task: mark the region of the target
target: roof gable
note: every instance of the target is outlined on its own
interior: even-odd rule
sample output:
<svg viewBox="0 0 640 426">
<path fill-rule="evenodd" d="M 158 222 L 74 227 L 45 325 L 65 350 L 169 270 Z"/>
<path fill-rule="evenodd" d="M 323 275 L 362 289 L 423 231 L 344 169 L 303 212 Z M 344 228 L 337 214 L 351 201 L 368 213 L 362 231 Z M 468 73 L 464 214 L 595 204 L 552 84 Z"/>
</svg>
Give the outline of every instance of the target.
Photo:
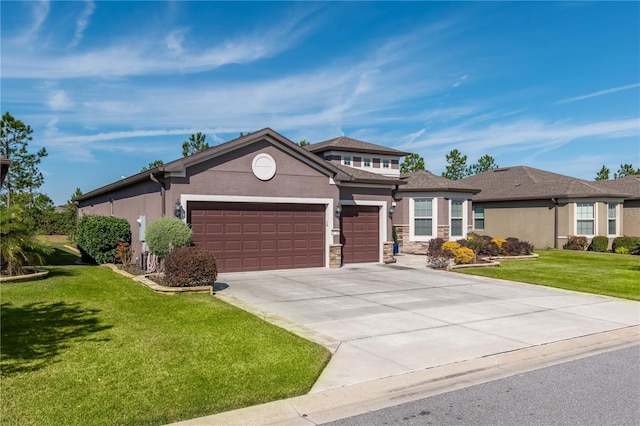
<svg viewBox="0 0 640 426">
<path fill-rule="evenodd" d="M 625 199 L 635 200 L 640 199 L 640 175 L 629 175 L 622 178 L 610 180 L 597 181 L 593 181 L 592 184 L 604 190 L 613 190 L 623 192 L 631 195 Z"/>
<path fill-rule="evenodd" d="M 344 136 L 340 136 L 326 141 L 320 142 L 305 146 L 308 151 L 318 154 L 323 152 L 332 150 L 336 151 L 359 152 L 385 155 L 400 156 L 398 157 L 409 155 L 408 153 L 391 148 L 362 141 Z"/>
</svg>

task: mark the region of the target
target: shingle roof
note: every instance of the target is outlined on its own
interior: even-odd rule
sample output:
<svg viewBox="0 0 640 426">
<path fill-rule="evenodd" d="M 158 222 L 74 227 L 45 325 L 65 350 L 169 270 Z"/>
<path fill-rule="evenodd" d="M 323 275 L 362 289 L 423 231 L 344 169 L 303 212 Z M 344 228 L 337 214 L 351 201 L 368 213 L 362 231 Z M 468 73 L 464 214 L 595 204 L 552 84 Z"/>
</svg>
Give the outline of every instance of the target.
<svg viewBox="0 0 640 426">
<path fill-rule="evenodd" d="M 465 192 L 474 194 L 479 192 L 481 190 L 458 180 L 452 180 L 444 177 L 438 176 L 426 171 L 416 171 L 414 172 L 401 175 L 401 179 L 408 183 L 398 190 L 401 191 L 436 191 L 459 192 Z"/>
<path fill-rule="evenodd" d="M 337 151 L 362 152 L 377 154 L 401 156 L 409 155 L 409 153 L 386 147 L 350 138 L 345 136 L 339 137 L 305 146 L 306 149 L 314 153 L 320 153 L 326 151 L 333 150 Z"/>
<path fill-rule="evenodd" d="M 473 197 L 473 201 L 505 201 L 554 198 L 626 198 L 629 194 L 622 191 L 610 188 L 602 188 L 597 186 L 592 182 L 525 166 L 516 166 L 487 171 L 461 180 L 465 184 L 481 189 L 481 191 Z"/>
<path fill-rule="evenodd" d="M 347 166 L 336 164 L 331 164 L 344 173 L 351 177 L 351 182 L 360 183 L 376 183 L 394 185 L 404 185 L 406 182 L 398 178 L 392 177 L 370 172 L 363 170 Z"/>
<path fill-rule="evenodd" d="M 640 199 L 640 175 L 630 175 L 622 178 L 612 180 L 596 181 L 592 182 L 592 184 L 605 190 L 613 190 L 626 193 L 630 195 L 630 197 L 624 199 L 635 200 Z"/>
</svg>

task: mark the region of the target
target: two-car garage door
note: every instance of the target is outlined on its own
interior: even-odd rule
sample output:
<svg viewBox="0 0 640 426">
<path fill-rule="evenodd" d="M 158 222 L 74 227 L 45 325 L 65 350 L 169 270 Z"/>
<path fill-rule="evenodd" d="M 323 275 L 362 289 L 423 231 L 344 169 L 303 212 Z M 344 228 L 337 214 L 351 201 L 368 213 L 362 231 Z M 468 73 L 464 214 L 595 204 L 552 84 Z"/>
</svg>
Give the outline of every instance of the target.
<svg viewBox="0 0 640 426">
<path fill-rule="evenodd" d="M 193 240 L 195 244 L 215 254 L 219 271 L 230 272 L 315 267 L 324 267 L 325 251 L 325 205 L 244 203 L 189 202 L 187 216 L 193 230 Z"/>
</svg>

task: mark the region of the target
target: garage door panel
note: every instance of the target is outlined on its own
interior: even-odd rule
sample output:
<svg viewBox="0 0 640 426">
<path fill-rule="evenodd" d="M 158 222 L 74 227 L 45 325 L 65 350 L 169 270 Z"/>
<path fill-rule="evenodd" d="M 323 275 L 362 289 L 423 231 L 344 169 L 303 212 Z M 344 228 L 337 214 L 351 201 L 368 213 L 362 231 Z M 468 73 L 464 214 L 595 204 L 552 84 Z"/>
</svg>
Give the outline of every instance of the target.
<svg viewBox="0 0 640 426">
<path fill-rule="evenodd" d="M 369 206 L 347 205 L 342 207 L 341 222 L 341 242 L 343 245 L 343 263 L 379 262 L 379 207 L 375 206 Z"/>
<path fill-rule="evenodd" d="M 187 216 L 194 231 L 193 242 L 216 254 L 220 271 L 225 272 L 323 266 L 325 261 L 325 205 L 261 204 L 235 203 L 189 202 Z"/>
</svg>

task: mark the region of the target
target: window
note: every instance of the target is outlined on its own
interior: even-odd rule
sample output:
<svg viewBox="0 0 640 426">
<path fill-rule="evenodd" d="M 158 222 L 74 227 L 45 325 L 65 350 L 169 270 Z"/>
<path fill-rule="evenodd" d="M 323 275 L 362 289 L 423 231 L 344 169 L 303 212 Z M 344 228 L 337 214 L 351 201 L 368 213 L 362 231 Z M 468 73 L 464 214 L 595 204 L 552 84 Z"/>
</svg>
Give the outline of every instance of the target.
<svg viewBox="0 0 640 426">
<path fill-rule="evenodd" d="M 463 230 L 463 208 L 464 202 L 461 200 L 451 200 L 450 216 L 451 218 L 450 232 L 450 236 L 455 237 L 464 237 Z"/>
<path fill-rule="evenodd" d="M 594 214 L 594 203 L 577 203 L 576 208 L 576 235 L 595 235 L 595 229 L 594 225 L 595 221 Z"/>
<path fill-rule="evenodd" d="M 617 235 L 617 204 L 615 203 L 609 203 L 608 206 L 608 235 Z"/>
<path fill-rule="evenodd" d="M 433 199 L 414 199 L 414 236 L 433 236 Z"/>
<path fill-rule="evenodd" d="M 485 226 L 484 207 L 473 206 L 474 224 L 474 229 L 481 230 L 485 230 Z"/>
<path fill-rule="evenodd" d="M 342 159 L 342 164 L 347 166 L 351 166 L 351 156 L 343 156 Z"/>
<path fill-rule="evenodd" d="M 388 159 L 383 159 L 382 162 L 382 167 L 385 168 L 389 168 L 390 166 L 390 160 Z"/>
<path fill-rule="evenodd" d="M 364 158 L 363 161 L 363 166 L 366 167 L 371 167 L 371 159 L 369 158 Z"/>
</svg>

